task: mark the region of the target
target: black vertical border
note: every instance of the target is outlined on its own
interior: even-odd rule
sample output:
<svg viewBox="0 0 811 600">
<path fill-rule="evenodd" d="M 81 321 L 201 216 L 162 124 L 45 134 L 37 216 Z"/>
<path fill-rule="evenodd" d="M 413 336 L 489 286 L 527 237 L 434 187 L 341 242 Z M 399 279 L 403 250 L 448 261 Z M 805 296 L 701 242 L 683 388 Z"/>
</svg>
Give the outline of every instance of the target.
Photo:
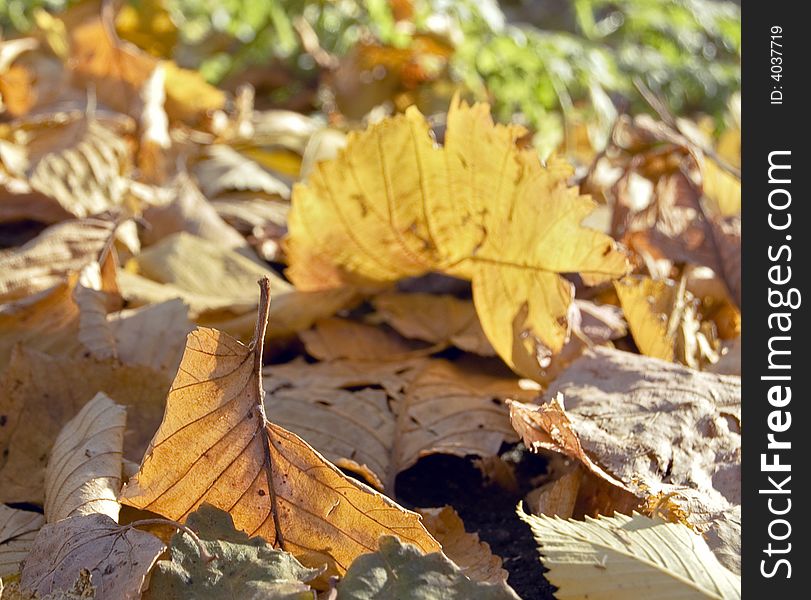
<svg viewBox="0 0 811 600">
<path fill-rule="evenodd" d="M 744 598 L 811 598 L 811 564 L 805 561 L 808 527 L 810 516 L 805 470 L 811 468 L 808 383 L 811 373 L 811 340 L 807 313 L 811 298 L 808 282 L 811 277 L 811 234 L 805 219 L 811 173 L 808 148 L 811 136 L 809 101 L 804 97 L 806 74 L 811 64 L 811 28 L 799 12 L 808 4 L 790 0 L 750 0 L 742 6 L 742 109 L 743 303 L 744 313 L 742 356 L 743 400 L 743 459 L 742 578 Z M 779 438 L 792 441 L 791 451 L 781 451 L 781 462 L 791 463 L 791 473 L 765 473 L 761 469 L 761 454 L 767 452 L 768 416 L 773 409 L 766 394 L 774 383 L 760 379 L 768 374 L 768 344 L 770 336 L 781 333 L 769 331 L 769 313 L 784 310 L 769 307 L 769 268 L 772 264 L 767 252 L 789 242 L 791 246 L 792 258 L 792 280 L 787 286 L 800 289 L 803 305 L 792 311 L 792 326 L 791 335 L 791 369 L 780 374 L 791 373 L 792 402 L 784 410 L 791 411 L 792 427 Z M 787 187 L 791 194 L 792 227 L 784 231 L 774 231 L 769 225 L 769 192 L 776 187 Z M 781 186 L 769 185 L 769 152 L 791 150 L 791 185 Z M 783 68 L 780 82 L 771 78 L 771 28 L 775 25 L 783 28 Z M 770 487 L 769 476 L 779 480 L 790 474 L 790 496 L 762 494 L 759 490 Z M 783 517 L 791 523 L 791 536 L 781 541 L 770 539 L 769 523 Z M 791 498 L 792 510 L 780 518 L 770 513 L 768 499 L 773 498 L 776 507 L 784 508 L 787 496 Z M 764 576 L 782 556 L 791 562 L 791 578 L 784 565 L 771 579 Z M 792 546 L 786 555 L 766 554 L 770 542 L 776 548 Z M 783 104 L 774 105 L 770 96 L 776 85 L 783 94 Z M 785 525 L 779 524 L 772 530 L 781 537 L 785 532 Z"/>
</svg>

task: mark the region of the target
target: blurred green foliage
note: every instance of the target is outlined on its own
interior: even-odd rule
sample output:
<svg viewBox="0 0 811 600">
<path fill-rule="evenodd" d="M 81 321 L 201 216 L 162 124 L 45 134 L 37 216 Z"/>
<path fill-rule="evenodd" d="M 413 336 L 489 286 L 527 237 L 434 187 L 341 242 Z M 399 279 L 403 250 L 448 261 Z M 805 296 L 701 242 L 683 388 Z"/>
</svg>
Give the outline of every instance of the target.
<svg viewBox="0 0 811 600">
<path fill-rule="evenodd" d="M 286 61 L 291 67 L 309 72 L 317 67 L 313 59 L 303 52 L 294 25 L 303 18 L 318 36 L 320 47 L 340 57 L 365 35 L 395 46 L 407 46 L 415 33 L 431 33 L 451 40 L 456 49 L 451 64 L 452 74 L 476 94 L 490 98 L 500 119 L 519 119 L 539 130 L 561 132 L 561 112 L 588 110 L 593 117 L 608 119 L 615 105 L 629 104 L 632 110 L 644 108 L 632 82 L 637 78 L 664 97 L 675 114 L 702 112 L 720 115 L 731 93 L 740 88 L 740 7 L 731 2 L 708 0 L 572 0 L 544 3 L 553 6 L 538 19 L 527 19 L 539 3 L 506 0 L 501 7 L 495 0 L 412 0 L 409 27 L 395 21 L 389 0 L 164 0 L 184 40 L 174 58 L 185 66 L 199 69 L 207 79 L 215 83 L 249 65 L 264 64 L 272 57 Z M 22 31 L 31 26 L 31 15 L 36 8 L 61 10 L 69 0 L 0 0 L 0 25 Z M 135 7 L 145 0 L 129 0 Z"/>
</svg>

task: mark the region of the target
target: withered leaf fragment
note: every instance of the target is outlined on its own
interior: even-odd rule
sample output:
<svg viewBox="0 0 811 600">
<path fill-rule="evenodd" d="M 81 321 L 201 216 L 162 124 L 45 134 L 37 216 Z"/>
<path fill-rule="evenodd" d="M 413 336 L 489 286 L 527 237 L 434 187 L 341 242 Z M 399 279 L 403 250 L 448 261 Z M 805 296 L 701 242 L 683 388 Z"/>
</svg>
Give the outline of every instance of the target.
<svg viewBox="0 0 811 600">
<path fill-rule="evenodd" d="M 275 546 L 288 551 L 308 567 L 328 564 L 331 573 L 343 573 L 356 556 L 376 549 L 379 536 L 393 533 L 429 552 L 440 547 L 420 523 L 420 518 L 364 485 L 346 477 L 297 436 L 266 419 L 261 378 L 262 348 L 270 304 L 270 281 L 264 278 L 260 283 L 261 292 L 260 307 L 253 340 L 246 346 L 222 332 L 200 327 L 189 335 L 186 351 L 167 399 L 165 415 L 136 476 L 129 481 L 120 495 L 124 503 L 182 521 L 205 501 L 230 513 L 238 530 L 263 537 Z"/>
<path fill-rule="evenodd" d="M 27 555 L 39 530 L 45 522 L 44 517 L 39 513 L 10 508 L 0 503 L 0 578 L 19 572 L 20 563 Z"/>
<path fill-rule="evenodd" d="M 122 527 L 103 513 L 68 518 L 53 524 L 47 524 L 41 529 L 23 566 L 20 585 L 21 589 L 33 591 L 42 596 L 58 591 L 66 591 L 72 588 L 82 569 L 89 570 L 97 598 L 119 598 L 123 600 L 136 600 L 140 598 L 146 576 L 165 548 L 162 542 L 155 536 L 128 526 Z"/>
</svg>

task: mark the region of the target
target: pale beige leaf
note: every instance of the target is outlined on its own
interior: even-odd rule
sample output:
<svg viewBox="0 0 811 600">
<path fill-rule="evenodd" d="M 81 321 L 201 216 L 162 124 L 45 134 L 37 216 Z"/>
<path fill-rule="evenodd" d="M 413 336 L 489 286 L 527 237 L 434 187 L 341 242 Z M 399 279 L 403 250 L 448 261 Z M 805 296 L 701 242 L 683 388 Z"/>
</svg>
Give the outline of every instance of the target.
<svg viewBox="0 0 811 600">
<path fill-rule="evenodd" d="M 258 321 L 254 339 L 248 347 L 218 331 L 200 328 L 190 334 L 183 359 L 168 398 L 164 418 L 138 473 L 122 490 L 122 502 L 181 521 L 204 501 L 230 512 L 236 527 L 290 551 L 305 564 L 313 566 L 328 563 L 332 572 L 343 573 L 356 556 L 376 549 L 380 535 L 391 532 L 429 551 L 440 547 L 419 523 L 419 517 L 343 474 L 298 437 L 266 419 L 262 402 L 261 353 L 269 303 L 270 281 L 264 279 Z"/>
<path fill-rule="evenodd" d="M 65 280 L 70 273 L 81 271 L 85 266 L 98 261 L 104 248 L 109 244 L 114 230 L 114 223 L 97 219 L 83 219 L 70 221 L 49 227 L 34 239 L 17 248 L 0 251 L 0 302 L 4 303 L 31 295 L 54 286 Z"/>
<path fill-rule="evenodd" d="M 40 513 L 15 509 L 0 504 L 0 578 L 19 572 L 21 561 L 26 558 L 30 549 L 39 530 L 46 521 Z"/>
<path fill-rule="evenodd" d="M 138 600 L 145 586 L 146 576 L 166 547 L 157 537 L 130 527 L 119 527 L 108 515 L 93 514 L 69 518 L 43 527 L 37 537 L 22 570 L 20 585 L 21 589 L 35 592 L 42 596 L 55 592 L 71 590 L 82 569 L 87 569 L 91 574 L 91 582 L 96 591 L 96 598 L 113 598 L 125 600 Z"/>
<path fill-rule="evenodd" d="M 194 172 L 202 190 L 206 197 L 213 198 L 222 192 L 235 190 L 244 191 L 261 192 L 272 195 L 277 195 L 283 198 L 289 198 L 290 194 L 289 185 L 275 176 L 254 161 L 238 152 L 229 146 L 218 144 L 209 147 L 205 158 L 196 165 Z"/>
<path fill-rule="evenodd" d="M 99 392 L 91 401 L 84 405 L 75 417 L 66 423 L 55 440 L 45 473 L 45 497 L 44 512 L 48 522 L 53 523 L 69 517 L 98 513 L 107 515 L 117 522 L 120 508 L 117 498 L 121 485 L 123 439 L 126 420 L 126 410 L 112 401 L 104 392 Z"/>
<path fill-rule="evenodd" d="M 124 439 L 124 455 L 131 460 L 139 460 L 160 421 L 166 392 L 170 383 L 166 376 L 143 366 L 121 364 L 115 360 L 100 360 L 89 357 L 71 358 L 53 357 L 18 346 L 0 381 L 0 412 L 5 418 L 0 421 L 0 502 L 43 502 L 45 471 L 50 451 L 63 425 L 76 415 L 100 390 L 129 409 L 128 429 Z"/>
<path fill-rule="evenodd" d="M 683 525 L 670 523 L 636 514 L 632 516 L 620 515 L 575 521 L 552 517 L 528 515 L 519 510 L 519 516 L 529 524 L 538 543 L 543 562 L 549 570 L 546 576 L 559 589 L 554 593 L 558 599 L 633 600 L 644 598 L 663 598 L 728 600 L 741 597 L 741 580 L 719 563 L 702 537 Z"/>
<path fill-rule="evenodd" d="M 508 574 L 502 567 L 502 559 L 492 553 L 488 544 L 479 540 L 478 534 L 466 532 L 463 521 L 452 507 L 447 506 L 440 508 L 417 509 L 423 518 L 426 529 L 437 539 L 442 546 L 443 553 L 456 564 L 469 579 L 476 581 L 495 583 L 506 583 Z"/>
<path fill-rule="evenodd" d="M 379 361 L 388 360 L 400 360 L 429 353 L 431 349 L 378 327 L 346 319 L 331 318 L 318 321 L 312 329 L 301 332 L 300 336 L 309 354 L 318 359 L 327 361 L 346 359 Z"/>
<path fill-rule="evenodd" d="M 472 302 L 448 295 L 386 293 L 375 297 L 372 302 L 377 311 L 385 321 L 405 337 L 419 339 L 436 344 L 453 345 L 463 350 L 490 357 L 495 353 L 482 328 Z"/>
</svg>

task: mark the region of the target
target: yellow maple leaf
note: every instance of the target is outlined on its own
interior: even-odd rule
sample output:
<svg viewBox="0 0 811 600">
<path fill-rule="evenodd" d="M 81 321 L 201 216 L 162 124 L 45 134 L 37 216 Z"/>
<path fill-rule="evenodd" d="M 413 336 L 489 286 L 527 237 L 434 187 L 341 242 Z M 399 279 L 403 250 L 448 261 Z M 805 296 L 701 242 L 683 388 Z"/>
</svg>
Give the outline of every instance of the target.
<svg viewBox="0 0 811 600">
<path fill-rule="evenodd" d="M 456 98 L 449 109 L 444 147 L 436 145 L 425 117 L 415 108 L 349 137 L 346 148 L 335 159 L 317 164 L 306 183 L 294 187 L 287 242 L 291 279 L 301 290 L 333 287 L 340 281 L 360 285 L 384 283 L 437 271 L 472 280 L 474 302 L 484 331 L 497 353 L 518 373 L 537 378 L 549 356 L 561 350 L 569 333 L 567 313 L 573 297 L 573 287 L 561 274 L 578 272 L 589 285 L 624 275 L 627 261 L 610 237 L 581 225 L 594 203 L 566 184 L 572 168 L 559 158 L 542 165 L 535 151 L 522 143 L 527 131 L 520 127 L 493 124 L 487 104 L 468 105 Z"/>
</svg>

